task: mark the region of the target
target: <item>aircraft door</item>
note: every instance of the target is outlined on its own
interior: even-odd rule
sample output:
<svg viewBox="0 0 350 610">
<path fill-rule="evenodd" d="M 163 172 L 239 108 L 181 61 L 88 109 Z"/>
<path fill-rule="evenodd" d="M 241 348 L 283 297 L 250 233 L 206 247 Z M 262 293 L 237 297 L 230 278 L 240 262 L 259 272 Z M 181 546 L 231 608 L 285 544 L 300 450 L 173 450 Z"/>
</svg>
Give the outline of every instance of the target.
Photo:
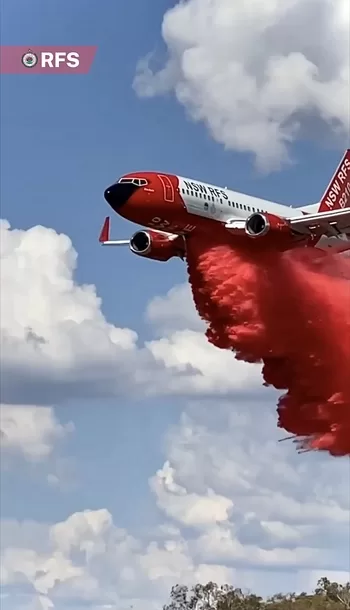
<svg viewBox="0 0 350 610">
<path fill-rule="evenodd" d="M 164 197 L 165 202 L 173 203 L 174 201 L 174 188 L 172 183 L 169 177 L 165 175 L 158 175 L 158 177 L 162 185 Z"/>
</svg>

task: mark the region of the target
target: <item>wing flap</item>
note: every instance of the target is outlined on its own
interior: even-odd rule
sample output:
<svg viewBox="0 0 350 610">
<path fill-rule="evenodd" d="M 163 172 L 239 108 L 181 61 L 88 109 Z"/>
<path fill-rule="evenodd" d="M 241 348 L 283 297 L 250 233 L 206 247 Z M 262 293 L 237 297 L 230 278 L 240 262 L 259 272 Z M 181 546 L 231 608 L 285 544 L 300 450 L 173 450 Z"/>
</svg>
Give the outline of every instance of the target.
<svg viewBox="0 0 350 610">
<path fill-rule="evenodd" d="M 309 235 L 316 232 L 326 236 L 339 236 L 340 234 L 350 232 L 350 208 L 328 211 L 315 214 L 303 214 L 302 216 L 289 218 L 288 221 L 293 231 L 297 233 Z"/>
</svg>

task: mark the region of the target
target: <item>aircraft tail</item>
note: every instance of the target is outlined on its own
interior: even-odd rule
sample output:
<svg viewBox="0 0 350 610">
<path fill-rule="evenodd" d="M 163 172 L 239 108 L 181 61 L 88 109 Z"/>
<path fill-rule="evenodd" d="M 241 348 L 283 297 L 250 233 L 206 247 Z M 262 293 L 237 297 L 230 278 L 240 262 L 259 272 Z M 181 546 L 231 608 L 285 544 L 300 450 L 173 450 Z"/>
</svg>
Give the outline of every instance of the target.
<svg viewBox="0 0 350 610">
<path fill-rule="evenodd" d="M 350 207 L 350 149 L 347 149 L 324 194 L 320 202 L 318 203 L 302 207 L 300 210 L 306 213 L 310 213 L 325 212 Z"/>
</svg>

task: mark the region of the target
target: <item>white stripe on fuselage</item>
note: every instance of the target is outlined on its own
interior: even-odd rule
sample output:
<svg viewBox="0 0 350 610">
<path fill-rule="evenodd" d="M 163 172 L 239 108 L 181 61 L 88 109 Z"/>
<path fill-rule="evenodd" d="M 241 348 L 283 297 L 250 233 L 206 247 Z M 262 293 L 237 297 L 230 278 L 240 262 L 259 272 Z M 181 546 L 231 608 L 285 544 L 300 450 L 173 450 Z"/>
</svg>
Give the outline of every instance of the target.
<svg viewBox="0 0 350 610">
<path fill-rule="evenodd" d="M 293 216 L 300 215 L 297 210 L 286 206 L 236 192 L 226 188 L 221 188 L 205 183 L 190 179 L 179 177 L 179 187 L 181 196 L 189 213 L 219 221 L 226 222 L 232 218 L 243 219 L 248 218 L 253 212 L 265 212 L 286 218 L 289 218 Z"/>
<path fill-rule="evenodd" d="M 231 219 L 245 219 L 255 212 L 268 213 L 284 218 L 291 218 L 294 216 L 300 216 L 302 210 L 308 208 L 294 208 L 266 200 L 236 192 L 226 188 L 217 187 L 213 185 L 181 177 L 179 177 L 179 191 L 188 213 L 225 223 Z M 339 238 L 329 237 L 324 236 L 318 241 L 317 246 L 323 249 L 339 245 Z M 309 212 L 316 213 L 320 204 L 315 204 L 315 206 L 308 206 Z M 346 240 L 350 238 L 344 234 L 340 238 Z"/>
</svg>

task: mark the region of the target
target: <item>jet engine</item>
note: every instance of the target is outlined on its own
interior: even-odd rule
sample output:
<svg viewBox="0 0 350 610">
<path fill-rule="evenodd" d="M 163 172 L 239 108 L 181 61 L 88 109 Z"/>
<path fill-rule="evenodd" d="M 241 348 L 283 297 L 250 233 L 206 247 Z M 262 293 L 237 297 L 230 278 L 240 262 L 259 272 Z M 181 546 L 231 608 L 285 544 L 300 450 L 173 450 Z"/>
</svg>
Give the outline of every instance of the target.
<svg viewBox="0 0 350 610">
<path fill-rule="evenodd" d="M 154 260 L 165 262 L 174 257 L 179 257 L 183 259 L 185 254 L 185 245 L 184 238 L 181 236 L 169 234 L 158 231 L 146 230 L 135 232 L 130 241 L 130 250 L 137 255 Z"/>
<path fill-rule="evenodd" d="M 248 236 L 252 238 L 256 238 L 265 236 L 270 232 L 275 234 L 290 233 L 290 226 L 287 220 L 272 214 L 254 213 L 246 220 L 245 231 Z"/>
</svg>

